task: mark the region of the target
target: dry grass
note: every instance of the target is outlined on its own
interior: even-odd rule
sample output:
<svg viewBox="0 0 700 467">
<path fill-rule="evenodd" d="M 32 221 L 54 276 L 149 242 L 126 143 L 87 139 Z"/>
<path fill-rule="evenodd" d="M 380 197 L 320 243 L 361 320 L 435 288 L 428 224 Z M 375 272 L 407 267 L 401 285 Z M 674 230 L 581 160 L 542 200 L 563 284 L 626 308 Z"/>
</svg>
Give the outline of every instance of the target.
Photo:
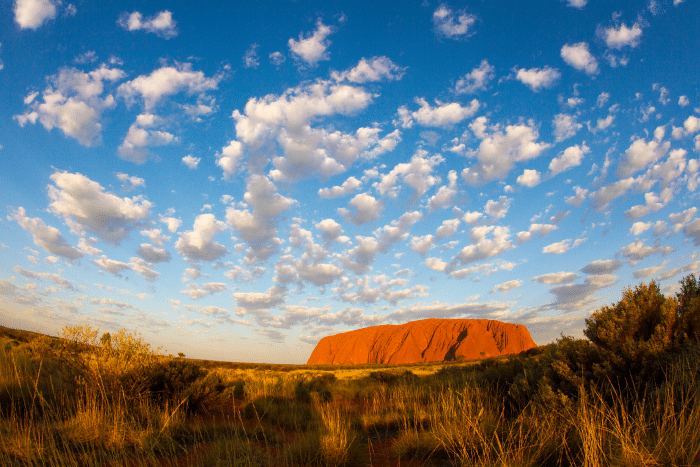
<svg viewBox="0 0 700 467">
<path fill-rule="evenodd" d="M 96 334 L 87 328 L 73 331 L 71 345 L 34 336 L 22 342 L 14 336 L 0 337 L 0 465 L 16 466 L 295 466 L 388 465 L 370 455 L 372 442 L 390 442 L 389 455 L 402 465 L 509 466 L 700 466 L 700 368 L 697 361 L 687 359 L 669 368 L 665 381 L 647 392 L 629 394 L 583 387 L 576 399 L 543 394 L 515 413 L 506 409 L 495 388 L 477 381 L 478 365 L 462 371 L 444 371 L 418 376 L 419 367 L 395 368 L 377 373 L 376 367 L 362 369 L 353 377 L 347 376 L 350 370 L 334 372 L 319 368 L 269 369 L 210 367 L 208 376 L 203 374 L 189 387 L 166 398 L 149 396 L 146 381 L 133 378 L 134 368 L 146 373 L 167 360 L 135 337 L 115 339 L 126 348 L 137 349 L 126 362 L 116 358 L 117 345 L 109 353 L 100 345 L 80 349 L 77 344 L 95 342 Z M 218 389 L 209 388 L 198 412 L 188 413 L 188 399 L 203 392 L 191 392 L 202 381 L 220 381 Z M 129 381 L 130 387 L 119 387 L 117 381 Z"/>
</svg>

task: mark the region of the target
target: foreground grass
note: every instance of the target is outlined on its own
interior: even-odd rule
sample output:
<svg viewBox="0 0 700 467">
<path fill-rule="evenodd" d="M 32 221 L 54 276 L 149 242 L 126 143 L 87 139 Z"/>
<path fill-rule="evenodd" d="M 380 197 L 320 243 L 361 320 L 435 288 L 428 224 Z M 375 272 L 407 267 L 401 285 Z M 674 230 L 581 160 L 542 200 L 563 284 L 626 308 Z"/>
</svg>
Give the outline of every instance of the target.
<svg viewBox="0 0 700 467">
<path fill-rule="evenodd" d="M 576 395 L 553 390 L 545 384 L 530 388 L 524 375 L 502 387 L 484 375 L 512 372 L 513 362 L 525 365 L 539 355 L 460 365 L 424 365 L 362 368 L 352 377 L 339 378 L 325 367 L 234 367 L 214 364 L 200 365 L 184 360 L 160 356 L 136 336 L 122 333 L 111 343 L 97 342 L 96 333 L 86 327 L 66 330 L 64 340 L 7 332 L 0 334 L 0 466 L 340 466 L 344 465 L 571 466 L 700 466 L 700 368 L 696 358 L 680 358 L 667 368 L 663 381 L 652 388 L 618 390 L 606 380 L 580 386 Z M 430 374 L 417 375 L 421 369 L 430 368 Z"/>
</svg>

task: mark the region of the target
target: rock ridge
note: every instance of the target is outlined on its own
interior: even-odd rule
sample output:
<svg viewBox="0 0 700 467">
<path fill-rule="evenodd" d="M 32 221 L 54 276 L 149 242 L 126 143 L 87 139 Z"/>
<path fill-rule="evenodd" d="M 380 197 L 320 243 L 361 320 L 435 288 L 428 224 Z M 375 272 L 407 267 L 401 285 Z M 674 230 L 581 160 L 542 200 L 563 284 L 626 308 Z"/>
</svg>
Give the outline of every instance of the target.
<svg viewBox="0 0 700 467">
<path fill-rule="evenodd" d="M 454 360 L 462 356 L 467 360 L 519 353 L 536 346 L 526 326 L 485 319 L 426 319 L 395 325 L 380 325 L 359 329 L 325 337 L 318 343 L 306 364 L 326 364 L 407 363 Z"/>
</svg>

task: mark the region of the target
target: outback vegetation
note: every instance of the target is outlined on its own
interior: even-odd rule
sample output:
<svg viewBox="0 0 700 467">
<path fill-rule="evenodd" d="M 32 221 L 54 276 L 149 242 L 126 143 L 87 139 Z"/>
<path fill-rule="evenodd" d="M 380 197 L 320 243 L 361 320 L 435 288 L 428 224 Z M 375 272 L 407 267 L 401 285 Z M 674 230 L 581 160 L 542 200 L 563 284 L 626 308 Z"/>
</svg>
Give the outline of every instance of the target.
<svg viewBox="0 0 700 467">
<path fill-rule="evenodd" d="M 620 301 L 594 312 L 586 322 L 585 339 L 567 337 L 520 355 L 475 361 L 392 366 L 368 365 L 351 369 L 326 366 L 258 365 L 198 361 L 161 355 L 134 332 L 120 331 L 112 335 L 83 326 L 65 327 L 60 338 L 3 328 L 0 339 L 0 466 L 558 466 L 700 466 L 700 287 L 693 274 L 683 279 L 677 297 L 664 297 L 654 282 L 625 290 Z"/>
</svg>

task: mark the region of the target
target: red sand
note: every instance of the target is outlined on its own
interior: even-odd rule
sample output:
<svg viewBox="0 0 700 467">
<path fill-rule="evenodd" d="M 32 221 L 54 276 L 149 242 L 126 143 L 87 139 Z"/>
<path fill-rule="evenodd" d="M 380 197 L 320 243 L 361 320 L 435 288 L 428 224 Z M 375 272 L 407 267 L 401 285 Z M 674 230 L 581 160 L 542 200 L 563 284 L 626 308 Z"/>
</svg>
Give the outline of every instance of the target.
<svg viewBox="0 0 700 467">
<path fill-rule="evenodd" d="M 406 363 L 453 360 L 461 356 L 468 360 L 518 353 L 536 346 L 525 326 L 484 319 L 426 319 L 398 325 L 384 325 L 369 327 L 325 337 L 319 342 L 309 358 L 306 364 L 339 364 L 390 363 Z"/>
</svg>

